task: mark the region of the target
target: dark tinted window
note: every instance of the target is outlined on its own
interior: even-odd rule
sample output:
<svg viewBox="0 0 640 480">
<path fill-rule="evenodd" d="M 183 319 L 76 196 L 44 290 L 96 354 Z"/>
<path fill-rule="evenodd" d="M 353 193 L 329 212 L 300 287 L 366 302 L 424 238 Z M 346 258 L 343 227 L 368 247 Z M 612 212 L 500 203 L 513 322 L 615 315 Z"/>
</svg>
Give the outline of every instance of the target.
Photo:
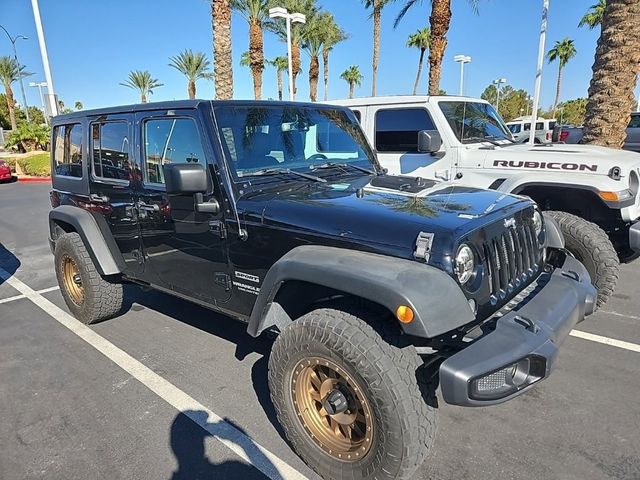
<svg viewBox="0 0 640 480">
<path fill-rule="evenodd" d="M 549 124 L 549 129 L 552 130 L 555 128 L 556 124 L 556 122 L 554 121 L 550 121 Z"/>
<path fill-rule="evenodd" d="M 507 128 L 514 134 L 520 133 L 522 128 L 521 124 L 510 124 L 512 125 L 507 125 Z"/>
<path fill-rule="evenodd" d="M 435 130 L 434 125 L 427 111 L 422 108 L 405 108 L 407 109 L 380 110 L 376 112 L 375 123 L 376 132 L 375 136 L 376 150 L 383 152 L 387 151 L 394 152 L 417 152 L 417 148 L 418 132 L 422 130 Z"/>
<path fill-rule="evenodd" d="M 524 131 L 530 131 L 531 129 L 531 123 L 525 123 L 524 126 Z"/>
<path fill-rule="evenodd" d="M 536 130 L 544 130 L 544 123 L 542 122 L 537 122 L 536 125 Z"/>
<path fill-rule="evenodd" d="M 195 122 L 188 118 L 178 118 L 168 119 L 147 120 L 144 124 L 144 137 L 145 147 L 144 151 L 145 161 L 145 181 L 150 183 L 165 184 L 163 165 L 174 163 L 206 163 L 200 139 Z"/>
<path fill-rule="evenodd" d="M 92 125 L 92 144 L 93 166 L 93 174 L 97 177 L 106 179 L 129 180 L 130 176 L 129 148 L 128 127 L 127 122 L 112 122 L 110 123 L 97 123 Z"/>
<path fill-rule="evenodd" d="M 82 161 L 83 153 L 82 142 L 83 138 L 82 125 L 78 124 L 71 125 L 64 125 L 55 127 L 53 135 L 54 141 L 53 150 L 54 154 L 55 174 L 58 175 L 82 178 Z"/>
<path fill-rule="evenodd" d="M 357 120 L 361 123 L 361 112 L 358 110 L 353 110 L 353 112 Z"/>
<path fill-rule="evenodd" d="M 628 127 L 629 128 L 640 128 L 640 115 L 632 115 L 630 123 Z"/>
</svg>

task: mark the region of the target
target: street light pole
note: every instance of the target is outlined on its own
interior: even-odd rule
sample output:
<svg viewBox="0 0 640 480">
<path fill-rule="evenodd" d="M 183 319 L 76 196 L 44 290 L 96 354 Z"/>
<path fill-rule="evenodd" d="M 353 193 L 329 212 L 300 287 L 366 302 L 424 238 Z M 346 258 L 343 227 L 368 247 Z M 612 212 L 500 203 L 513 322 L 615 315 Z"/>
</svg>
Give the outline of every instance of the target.
<svg viewBox="0 0 640 480">
<path fill-rule="evenodd" d="M 538 56 L 536 73 L 535 88 L 531 118 L 532 118 L 532 127 L 530 131 L 529 142 L 530 145 L 534 145 L 535 141 L 535 124 L 537 120 L 537 115 L 539 104 L 541 86 L 543 62 L 544 62 L 545 46 L 549 5 L 549 0 L 543 0 L 543 7 L 541 28 L 540 32 Z"/>
<path fill-rule="evenodd" d="M 9 39 L 12 44 L 13 51 L 15 60 L 19 69 L 21 67 L 20 63 L 18 59 L 16 47 L 15 43 L 19 39 L 27 40 L 29 38 L 23 35 L 18 35 L 12 38 L 7 29 L 0 24 L 0 28 L 5 32 Z M 23 81 L 23 77 L 19 75 L 19 81 L 21 89 L 22 99 L 24 105 L 26 118 L 26 119 L 29 124 L 30 120 L 28 108 Z"/>
<path fill-rule="evenodd" d="M 289 95 L 290 101 L 294 101 L 295 99 L 293 80 L 292 50 L 291 39 L 291 23 L 306 23 L 306 16 L 301 13 L 293 13 L 289 14 L 287 9 L 280 7 L 276 7 L 269 9 L 269 18 L 284 18 L 286 22 L 287 50 L 288 56 Z"/>
<path fill-rule="evenodd" d="M 48 100 L 51 116 L 57 115 L 58 111 L 58 106 L 55 97 L 54 88 L 49 63 L 43 29 L 38 4 L 38 0 L 31 0 L 36 28 L 39 44 L 44 70 L 48 91 Z"/>
<path fill-rule="evenodd" d="M 455 62 L 460 63 L 460 90 L 459 94 L 461 97 L 464 93 L 464 67 L 465 63 L 469 63 L 471 62 L 471 58 L 470 56 L 462 55 L 457 55 L 453 58 Z"/>
<path fill-rule="evenodd" d="M 504 78 L 500 78 L 498 79 L 497 79 L 492 82 L 496 87 L 497 92 L 496 105 L 496 111 L 499 113 L 500 90 L 500 85 L 506 83 L 508 79 Z"/>
<path fill-rule="evenodd" d="M 43 93 L 42 88 L 47 86 L 47 82 L 31 82 L 30 81 L 29 86 L 38 88 L 42 106 L 43 106 L 43 110 L 45 107 L 45 102 Z M 44 116 L 45 124 L 47 125 L 49 124 L 48 119 L 46 113 Z"/>
</svg>

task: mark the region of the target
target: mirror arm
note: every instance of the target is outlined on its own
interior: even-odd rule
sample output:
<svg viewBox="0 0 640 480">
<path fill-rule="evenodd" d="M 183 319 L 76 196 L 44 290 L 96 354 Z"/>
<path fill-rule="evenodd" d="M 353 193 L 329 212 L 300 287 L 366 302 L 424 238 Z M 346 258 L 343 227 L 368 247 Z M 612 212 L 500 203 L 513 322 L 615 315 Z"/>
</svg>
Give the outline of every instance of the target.
<svg viewBox="0 0 640 480">
<path fill-rule="evenodd" d="M 206 202 L 204 201 L 204 197 L 202 193 L 195 193 L 194 196 L 194 210 L 200 213 L 205 213 L 216 214 L 220 212 L 220 207 L 219 203 L 216 198 L 212 198 Z"/>
</svg>

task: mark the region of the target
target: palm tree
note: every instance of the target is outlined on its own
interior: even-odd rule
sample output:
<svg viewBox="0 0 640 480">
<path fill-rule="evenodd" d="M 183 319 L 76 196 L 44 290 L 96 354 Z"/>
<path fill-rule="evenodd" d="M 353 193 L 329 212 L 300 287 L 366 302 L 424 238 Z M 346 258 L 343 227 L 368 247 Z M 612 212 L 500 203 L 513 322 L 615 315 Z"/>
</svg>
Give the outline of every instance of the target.
<svg viewBox="0 0 640 480">
<path fill-rule="evenodd" d="M 15 59 L 8 56 L 2 56 L 0 59 L 0 79 L 5 89 L 7 105 L 9 113 L 11 128 L 15 131 L 17 127 L 15 112 L 15 102 L 11 84 L 23 78 L 32 74 L 25 71 L 25 66 L 19 64 Z"/>
<path fill-rule="evenodd" d="M 319 57 L 326 39 L 330 33 L 331 26 L 336 24 L 332 14 L 326 12 L 322 12 L 312 17 L 306 24 L 305 39 L 304 47 L 307 51 L 310 57 L 309 76 L 309 86 L 310 98 L 312 102 L 317 101 L 317 91 L 320 69 Z"/>
<path fill-rule="evenodd" d="M 130 72 L 127 81 L 119 83 L 119 84 L 139 91 L 141 96 L 141 103 L 147 103 L 147 95 L 152 94 L 154 89 L 164 85 L 157 80 L 153 78 L 148 70 L 142 71 L 136 70 Z"/>
<path fill-rule="evenodd" d="M 291 26 L 291 44 L 293 79 L 293 99 L 297 93 L 297 85 L 296 87 L 297 76 L 301 70 L 300 50 L 305 39 L 305 35 L 307 30 L 306 25 L 302 25 L 294 22 Z M 316 0 L 269 0 L 269 7 L 284 7 L 290 12 L 301 13 L 305 15 L 307 23 L 311 22 L 313 17 L 318 11 Z M 268 29 L 272 31 L 283 41 L 287 42 L 287 36 L 285 23 L 279 19 L 274 19 L 264 24 Z"/>
<path fill-rule="evenodd" d="M 283 85 L 282 72 L 288 70 L 288 60 L 286 56 L 277 56 L 272 61 L 268 62 L 276 69 L 277 79 L 278 97 L 281 102 L 283 99 Z"/>
<path fill-rule="evenodd" d="M 327 102 L 328 98 L 329 68 L 329 55 L 335 45 L 347 39 L 348 35 L 339 27 L 331 15 L 331 20 L 327 22 L 325 35 L 322 52 L 323 59 L 324 79 L 324 100 Z"/>
<path fill-rule="evenodd" d="M 199 52 L 194 52 L 189 49 L 182 51 L 179 55 L 170 58 L 169 66 L 173 67 L 187 77 L 188 81 L 188 95 L 190 99 L 196 99 L 196 81 L 200 79 L 213 79 L 213 74 L 210 70 L 210 63 L 205 53 Z"/>
<path fill-rule="evenodd" d="M 423 63 L 424 55 L 426 50 L 429 46 L 430 33 L 430 29 L 426 27 L 410 35 L 406 45 L 409 47 L 414 47 L 419 49 L 420 53 L 417 73 L 413 91 L 413 95 L 417 94 Z"/>
<path fill-rule="evenodd" d="M 361 86 L 363 76 L 360 71 L 358 65 L 352 65 L 341 74 L 340 78 L 346 81 L 349 85 L 349 97 L 351 100 L 354 96 L 354 92 L 355 86 Z"/>
<path fill-rule="evenodd" d="M 566 37 L 561 41 L 557 41 L 552 49 L 547 52 L 547 56 L 549 63 L 558 60 L 559 64 L 558 75 L 557 80 L 556 95 L 553 106 L 554 115 L 559 101 L 563 68 L 564 68 L 568 61 L 574 57 L 577 53 L 574 45 L 574 41 Z"/>
<path fill-rule="evenodd" d="M 607 0 L 601 23 L 601 32 L 597 45 L 585 117 L 583 142 L 618 148 L 622 146 L 626 137 L 625 129 L 629 123 L 634 100 L 633 92 L 640 62 L 640 34 L 638 34 L 638 18 L 640 18 L 640 2 L 625 0 Z"/>
<path fill-rule="evenodd" d="M 253 76 L 254 92 L 255 99 L 261 99 L 262 93 L 262 76 L 264 68 L 263 33 L 262 23 L 268 18 L 268 0 L 230 0 L 231 8 L 235 10 L 242 16 L 243 16 L 249 25 L 249 65 Z"/>
<path fill-rule="evenodd" d="M 211 20 L 213 36 L 214 69 L 215 77 L 215 89 L 216 99 L 231 99 L 233 96 L 233 68 L 232 63 L 231 14 L 230 0 L 211 0 Z"/>
<path fill-rule="evenodd" d="M 441 68 L 443 59 L 447 44 L 447 40 L 446 36 L 450 26 L 452 16 L 451 9 L 451 0 L 431 0 L 432 7 L 429 20 L 431 32 L 429 50 L 429 95 L 438 95 L 441 76 Z M 423 0 L 403 0 L 405 3 L 394 22 L 394 28 L 396 28 L 409 10 L 417 4 L 421 4 Z M 479 0 L 468 0 L 473 10 L 477 12 L 478 4 Z"/>
<path fill-rule="evenodd" d="M 83 109 L 83 103 L 79 101 L 76 101 L 74 105 L 74 108 L 79 111 Z"/>
<path fill-rule="evenodd" d="M 392 0 L 363 0 L 365 8 L 372 8 L 373 28 L 373 47 L 372 70 L 372 96 L 376 96 L 376 86 L 380 44 L 380 37 L 381 17 L 383 8 Z"/>
<path fill-rule="evenodd" d="M 580 27 L 584 26 L 588 26 L 589 29 L 593 29 L 597 26 L 601 24 L 603 15 L 606 5 L 606 0 L 598 0 L 598 3 L 591 6 L 585 15 L 583 16 L 578 25 Z"/>
</svg>

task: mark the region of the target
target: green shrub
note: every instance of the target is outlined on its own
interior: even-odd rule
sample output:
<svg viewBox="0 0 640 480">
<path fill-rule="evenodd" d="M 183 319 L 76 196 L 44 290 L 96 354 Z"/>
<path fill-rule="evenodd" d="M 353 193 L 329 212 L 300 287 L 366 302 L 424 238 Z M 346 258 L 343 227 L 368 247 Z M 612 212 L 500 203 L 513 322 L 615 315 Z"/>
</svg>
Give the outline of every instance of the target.
<svg viewBox="0 0 640 480">
<path fill-rule="evenodd" d="M 29 157 L 21 158 L 18 161 L 23 171 L 26 175 L 37 176 L 50 176 L 51 174 L 50 154 L 46 152 L 34 155 Z"/>
<path fill-rule="evenodd" d="M 22 123 L 16 130 L 11 132 L 7 137 L 5 144 L 5 147 L 11 147 L 16 146 L 25 151 L 32 151 L 39 147 L 43 148 L 48 145 L 50 136 L 50 127 L 40 125 L 33 123 Z"/>
</svg>

